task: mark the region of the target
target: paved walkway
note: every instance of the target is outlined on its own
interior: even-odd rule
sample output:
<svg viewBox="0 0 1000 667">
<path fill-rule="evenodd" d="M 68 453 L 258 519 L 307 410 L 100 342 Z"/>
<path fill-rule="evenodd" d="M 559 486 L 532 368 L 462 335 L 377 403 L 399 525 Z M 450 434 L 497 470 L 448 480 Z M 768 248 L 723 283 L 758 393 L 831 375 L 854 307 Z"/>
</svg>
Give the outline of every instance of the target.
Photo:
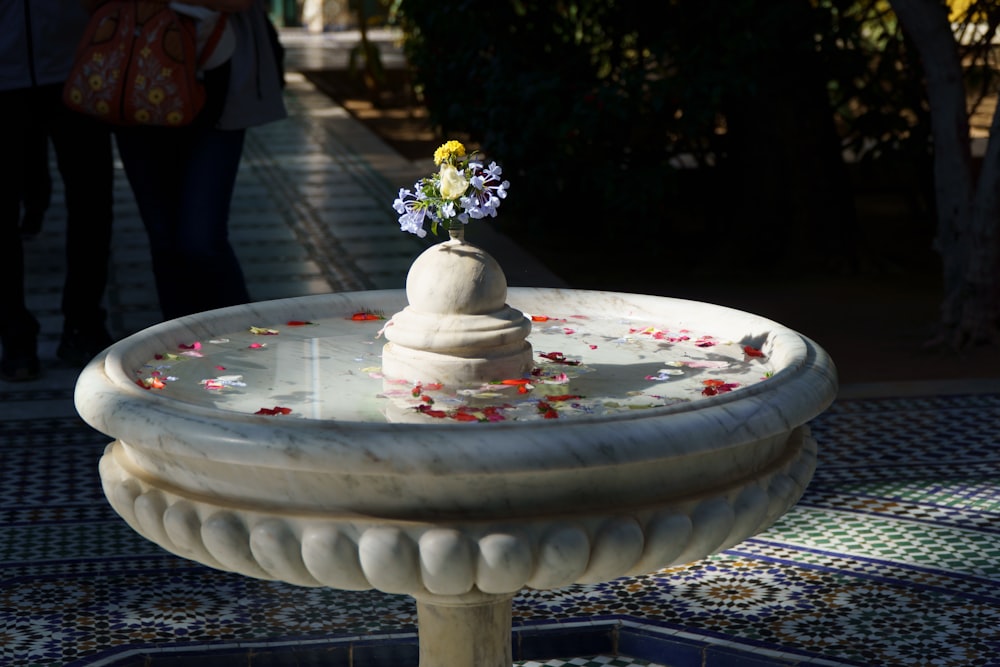
<svg viewBox="0 0 1000 667">
<path fill-rule="evenodd" d="M 414 164 L 402 157 L 296 72 L 301 69 L 344 66 L 354 35 L 350 33 L 312 35 L 287 29 L 282 36 L 288 51 L 287 101 L 289 119 L 250 130 L 233 203 L 230 232 L 235 249 L 242 262 L 252 299 L 262 300 L 341 291 L 403 288 L 409 264 L 430 242 L 400 231 L 392 204 L 400 188 L 431 172 L 429 163 Z M 65 219 L 61 181 L 55 177 L 53 203 L 41 235 L 26 244 L 28 306 L 42 322 L 39 351 L 44 375 L 39 381 L 20 385 L 0 381 L 0 419 L 8 415 L 73 416 L 72 389 L 79 370 L 59 362 L 54 355 L 63 323 L 59 308 L 63 275 L 63 243 Z M 109 329 L 119 339 L 160 321 L 146 236 L 120 162 L 115 175 L 115 223 L 108 297 Z M 483 225 L 469 232 L 466 238 L 490 251 L 507 270 L 510 285 L 559 286 L 560 280 L 506 239 Z M 376 32 L 389 63 L 400 57 L 388 33 Z"/>
</svg>

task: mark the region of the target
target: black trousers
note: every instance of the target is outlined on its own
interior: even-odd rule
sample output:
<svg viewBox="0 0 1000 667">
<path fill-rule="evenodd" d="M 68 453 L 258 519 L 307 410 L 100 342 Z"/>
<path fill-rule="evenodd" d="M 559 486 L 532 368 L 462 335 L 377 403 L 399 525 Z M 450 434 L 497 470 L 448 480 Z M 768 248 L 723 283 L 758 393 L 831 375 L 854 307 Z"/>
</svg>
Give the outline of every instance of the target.
<svg viewBox="0 0 1000 667">
<path fill-rule="evenodd" d="M 110 129 L 104 124 L 67 110 L 61 101 L 61 84 L 0 92 L 0 130 L 4 135 L 4 147 L 0 154 L 0 332 L 28 325 L 34 317 L 25 306 L 24 254 L 19 229 L 20 200 L 26 189 L 25 179 L 37 172 L 29 168 L 33 152 L 38 150 L 32 140 L 40 129 L 50 137 L 64 188 L 67 219 L 65 253 L 65 279 L 62 300 L 62 313 L 68 324 L 85 326 L 104 319 L 102 304 L 107 281 L 113 213 L 113 161 Z"/>
</svg>

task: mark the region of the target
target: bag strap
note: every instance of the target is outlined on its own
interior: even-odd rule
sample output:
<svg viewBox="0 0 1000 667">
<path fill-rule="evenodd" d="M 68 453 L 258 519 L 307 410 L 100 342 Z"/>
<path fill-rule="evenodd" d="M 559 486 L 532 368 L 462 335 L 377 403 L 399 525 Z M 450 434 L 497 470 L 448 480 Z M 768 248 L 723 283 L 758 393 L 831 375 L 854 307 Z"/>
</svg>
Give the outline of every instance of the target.
<svg viewBox="0 0 1000 667">
<path fill-rule="evenodd" d="M 198 63 L 199 68 L 204 64 L 213 53 L 219 42 L 223 34 L 229 16 L 227 12 L 220 12 L 211 32 L 207 38 L 199 54 Z"/>
</svg>

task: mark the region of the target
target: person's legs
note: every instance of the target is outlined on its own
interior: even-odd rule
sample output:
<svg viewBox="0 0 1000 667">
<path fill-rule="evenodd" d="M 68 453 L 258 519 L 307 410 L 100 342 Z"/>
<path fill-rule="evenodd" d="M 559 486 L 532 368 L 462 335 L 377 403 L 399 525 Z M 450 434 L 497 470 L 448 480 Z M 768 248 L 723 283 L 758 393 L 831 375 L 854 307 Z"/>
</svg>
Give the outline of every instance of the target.
<svg viewBox="0 0 1000 667">
<path fill-rule="evenodd" d="M 49 166 L 49 137 L 41 118 L 32 118 L 30 123 L 24 130 L 26 144 L 24 169 L 26 175 L 24 180 L 21 200 L 23 209 L 21 224 L 21 234 L 24 239 L 32 239 L 40 233 L 45 214 L 50 205 L 53 185 Z"/>
<path fill-rule="evenodd" d="M 152 269 L 160 307 L 165 319 L 170 319 L 183 303 L 185 298 L 175 287 L 172 278 L 178 262 L 175 244 L 175 222 L 178 216 L 181 177 L 193 137 L 189 130 L 179 128 L 168 133 L 161 129 L 124 127 L 115 129 L 115 138 L 119 154 L 149 240 Z"/>
<path fill-rule="evenodd" d="M 8 129 L 0 162 L 0 343 L 2 350 L 0 361 L 0 377 L 10 381 L 32 380 L 39 375 L 37 347 L 38 322 L 28 310 L 25 303 L 24 256 L 19 227 L 20 201 L 24 183 L 24 164 L 27 147 L 24 136 L 18 129 L 26 126 L 34 111 L 34 99 L 29 89 L 0 92 L 0 126 Z"/>
<path fill-rule="evenodd" d="M 150 240 L 153 269 L 162 313 L 165 319 L 249 301 L 242 270 L 228 239 L 229 209 L 243 147 L 244 132 L 190 127 L 186 128 L 124 128 L 116 132 L 118 148 Z"/>
<path fill-rule="evenodd" d="M 184 314 L 245 303 L 250 300 L 241 266 L 229 241 L 228 230 L 231 203 L 243 147 L 245 132 L 204 129 L 193 147 L 182 187 L 177 232 L 177 243 L 181 265 L 176 274 L 179 285 L 189 297 Z"/>
<path fill-rule="evenodd" d="M 64 321 L 63 337 L 57 353 L 60 358 L 70 363 L 83 364 L 112 342 L 105 326 L 106 312 L 102 305 L 107 284 L 113 217 L 113 162 L 110 127 L 69 110 L 60 102 L 61 86 L 44 88 L 51 113 L 50 134 L 64 185 L 67 216 L 66 243 L 66 273 L 62 302 Z"/>
</svg>

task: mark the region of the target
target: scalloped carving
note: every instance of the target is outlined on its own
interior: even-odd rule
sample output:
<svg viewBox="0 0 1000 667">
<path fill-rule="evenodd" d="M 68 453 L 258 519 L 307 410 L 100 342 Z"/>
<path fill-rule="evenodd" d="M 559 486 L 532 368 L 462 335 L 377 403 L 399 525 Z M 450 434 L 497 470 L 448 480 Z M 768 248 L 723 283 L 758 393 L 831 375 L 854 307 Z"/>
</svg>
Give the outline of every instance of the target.
<svg viewBox="0 0 1000 667">
<path fill-rule="evenodd" d="M 276 579 L 303 586 L 326 586 L 348 590 L 378 589 L 385 592 L 427 597 L 458 597 L 476 594 L 511 594 L 527 586 L 542 589 L 609 580 L 627 574 L 645 573 L 696 560 L 731 546 L 768 527 L 799 499 L 816 466 L 816 444 L 804 426 L 791 436 L 799 440 L 798 454 L 781 469 L 743 482 L 714 495 L 679 501 L 626 514 L 610 508 L 607 513 L 556 519 L 537 518 L 505 522 L 429 523 L 384 521 L 365 517 L 340 518 L 289 514 L 223 505 L 161 489 L 123 467 L 116 457 L 116 443 L 109 445 L 99 466 L 105 493 L 112 506 L 135 530 L 171 552 L 216 568 L 264 579 Z"/>
</svg>

